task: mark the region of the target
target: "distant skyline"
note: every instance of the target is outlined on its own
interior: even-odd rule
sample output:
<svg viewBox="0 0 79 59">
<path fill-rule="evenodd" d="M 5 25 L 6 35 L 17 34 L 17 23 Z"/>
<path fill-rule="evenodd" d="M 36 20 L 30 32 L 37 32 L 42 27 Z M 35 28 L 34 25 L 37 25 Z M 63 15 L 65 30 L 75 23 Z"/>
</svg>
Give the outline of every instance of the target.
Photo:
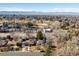
<svg viewBox="0 0 79 59">
<path fill-rule="evenodd" d="M 79 3 L 0 3 L 0 11 L 30 11 L 43 12 L 79 12 Z"/>
</svg>

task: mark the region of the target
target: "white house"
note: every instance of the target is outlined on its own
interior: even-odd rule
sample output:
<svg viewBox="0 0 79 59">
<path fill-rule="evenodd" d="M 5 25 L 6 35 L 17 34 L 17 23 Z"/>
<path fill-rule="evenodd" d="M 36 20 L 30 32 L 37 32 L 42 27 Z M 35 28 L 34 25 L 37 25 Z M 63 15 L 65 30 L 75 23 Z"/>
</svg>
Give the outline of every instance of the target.
<svg viewBox="0 0 79 59">
<path fill-rule="evenodd" d="M 44 34 L 46 32 L 52 32 L 52 29 L 50 28 L 44 28 L 43 30 Z"/>
</svg>

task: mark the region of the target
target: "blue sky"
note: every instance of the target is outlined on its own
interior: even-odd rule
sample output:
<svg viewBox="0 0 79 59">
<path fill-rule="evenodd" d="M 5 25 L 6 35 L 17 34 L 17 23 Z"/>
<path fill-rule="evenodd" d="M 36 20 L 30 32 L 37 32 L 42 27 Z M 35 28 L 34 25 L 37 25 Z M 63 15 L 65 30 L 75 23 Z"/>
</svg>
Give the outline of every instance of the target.
<svg viewBox="0 0 79 59">
<path fill-rule="evenodd" d="M 46 12 L 79 12 L 79 3 L 0 3 L 0 11 L 33 11 Z"/>
</svg>

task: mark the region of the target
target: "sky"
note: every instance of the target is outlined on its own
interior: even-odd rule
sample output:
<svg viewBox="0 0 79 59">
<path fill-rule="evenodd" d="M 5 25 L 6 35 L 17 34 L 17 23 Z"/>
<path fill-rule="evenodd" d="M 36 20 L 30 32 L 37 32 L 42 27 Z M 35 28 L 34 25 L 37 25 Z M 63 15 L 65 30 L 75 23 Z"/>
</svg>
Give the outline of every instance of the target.
<svg viewBox="0 0 79 59">
<path fill-rule="evenodd" d="M 0 3 L 0 11 L 31 11 L 44 12 L 79 12 L 79 3 Z"/>
</svg>

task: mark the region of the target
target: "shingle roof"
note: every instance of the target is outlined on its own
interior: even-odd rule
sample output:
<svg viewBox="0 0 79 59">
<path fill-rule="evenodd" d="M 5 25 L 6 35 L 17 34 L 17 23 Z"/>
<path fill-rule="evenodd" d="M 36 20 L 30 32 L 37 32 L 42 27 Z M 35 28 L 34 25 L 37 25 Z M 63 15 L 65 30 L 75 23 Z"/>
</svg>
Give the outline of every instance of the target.
<svg viewBox="0 0 79 59">
<path fill-rule="evenodd" d="M 8 42 L 7 41 L 3 40 L 0 40 L 0 46 L 4 45 Z"/>
</svg>

